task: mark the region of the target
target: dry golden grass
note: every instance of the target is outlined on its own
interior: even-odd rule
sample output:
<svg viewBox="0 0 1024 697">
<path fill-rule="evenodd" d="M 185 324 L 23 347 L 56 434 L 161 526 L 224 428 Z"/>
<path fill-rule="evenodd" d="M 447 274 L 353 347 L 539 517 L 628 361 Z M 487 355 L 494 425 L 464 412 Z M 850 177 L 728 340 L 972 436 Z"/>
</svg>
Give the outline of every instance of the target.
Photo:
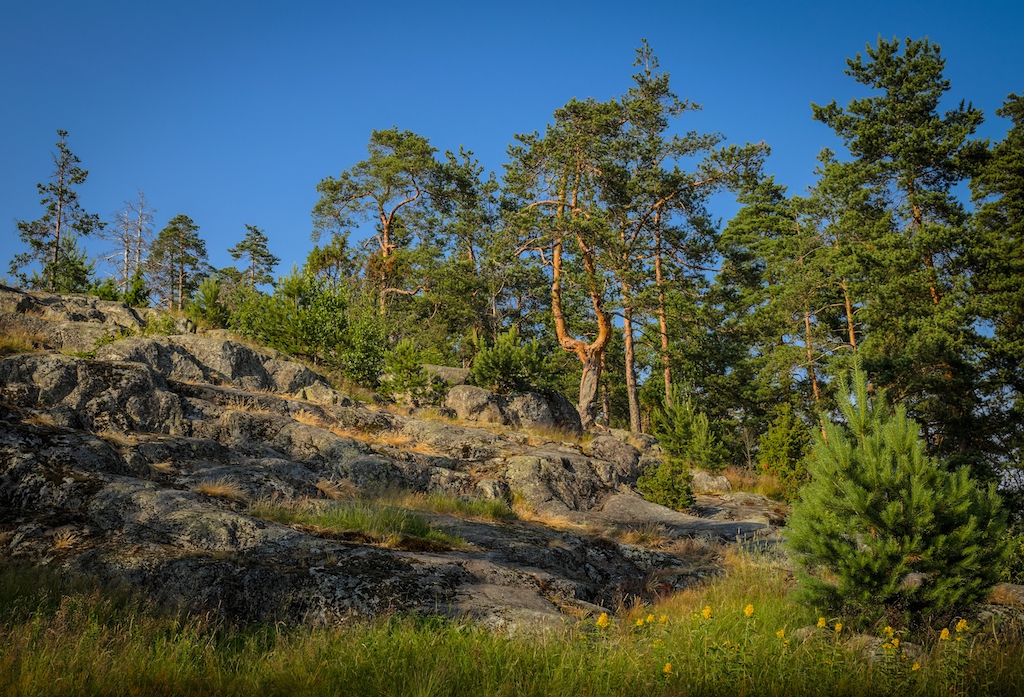
<svg viewBox="0 0 1024 697">
<path fill-rule="evenodd" d="M 200 482 L 192 490 L 196 493 L 216 498 L 234 501 L 242 502 L 246 500 L 244 490 L 236 483 L 223 477 L 217 480 Z"/>
<path fill-rule="evenodd" d="M 66 549 L 73 546 L 80 538 L 79 534 L 72 530 L 68 529 L 57 531 L 53 537 L 55 549 Z"/>
<path fill-rule="evenodd" d="M 609 537 L 625 544 L 648 547 L 661 547 L 668 544 L 671 540 L 664 525 L 653 523 L 646 523 L 638 527 L 625 529 L 614 528 L 607 533 Z"/>
<path fill-rule="evenodd" d="M 162 462 L 158 463 L 149 463 L 148 468 L 155 475 L 166 475 L 175 473 L 176 471 L 171 462 Z"/>
<path fill-rule="evenodd" d="M 45 343 L 45 337 L 34 334 L 30 334 L 19 330 L 7 331 L 0 335 L 0 358 L 13 355 L 39 352 L 43 351 L 42 347 Z"/>
<path fill-rule="evenodd" d="M 729 481 L 734 491 L 740 491 L 757 493 L 774 500 L 779 500 L 785 497 L 785 488 L 776 475 L 761 473 L 732 465 L 725 469 L 723 473 Z"/>
<path fill-rule="evenodd" d="M 25 425 L 26 424 L 41 426 L 54 426 L 54 419 L 48 413 L 40 412 L 24 420 Z"/>
<path fill-rule="evenodd" d="M 138 439 L 128 433 L 108 428 L 98 432 L 97 435 L 109 443 L 121 448 L 133 446 L 139 443 Z"/>
<path fill-rule="evenodd" d="M 316 483 L 316 488 L 327 498 L 333 500 L 339 500 L 352 499 L 358 496 L 359 492 L 356 486 L 348 481 L 336 482 L 326 479 L 322 479 Z"/>
<path fill-rule="evenodd" d="M 231 410 L 250 413 L 265 414 L 272 413 L 260 404 L 255 398 L 237 397 L 231 397 L 228 401 L 224 408 Z"/>
<path fill-rule="evenodd" d="M 293 413 L 293 418 L 300 423 L 311 426 L 323 429 L 327 429 L 328 425 L 321 417 L 311 412 L 304 409 L 301 409 L 294 414 Z"/>
<path fill-rule="evenodd" d="M 988 602 L 992 604 L 1000 605 L 1018 608 L 1024 606 L 1021 596 L 1013 591 L 1004 584 L 997 584 L 992 590 Z"/>
<path fill-rule="evenodd" d="M 373 436 L 376 443 L 397 448 L 404 448 L 415 441 L 412 437 L 405 434 L 394 432 L 383 432 Z"/>
</svg>

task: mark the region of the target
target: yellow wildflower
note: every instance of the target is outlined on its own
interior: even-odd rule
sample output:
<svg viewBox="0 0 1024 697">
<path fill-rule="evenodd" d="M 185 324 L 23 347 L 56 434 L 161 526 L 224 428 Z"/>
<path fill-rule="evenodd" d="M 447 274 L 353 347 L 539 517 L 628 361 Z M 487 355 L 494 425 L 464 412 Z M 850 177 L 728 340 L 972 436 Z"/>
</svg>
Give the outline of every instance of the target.
<svg viewBox="0 0 1024 697">
<path fill-rule="evenodd" d="M 834 630 L 837 634 L 841 632 L 842 628 L 842 624 L 838 622 L 835 625 Z"/>
<path fill-rule="evenodd" d="M 898 648 L 900 643 L 900 641 L 898 637 L 894 637 L 891 641 L 893 647 Z"/>
<path fill-rule="evenodd" d="M 748 604 L 744 609 L 744 615 L 747 617 L 751 617 L 754 613 L 754 607 L 752 604 Z"/>
<path fill-rule="evenodd" d="M 894 631 L 891 626 L 886 626 L 883 630 L 883 634 L 886 636 L 891 637 L 894 635 Z"/>
<path fill-rule="evenodd" d="M 664 646 L 664 641 L 661 639 L 655 639 L 652 645 L 656 648 L 659 648 Z"/>
<path fill-rule="evenodd" d="M 819 617 L 819 619 L 817 623 L 817 628 L 822 628 L 826 627 L 826 619 L 823 617 Z"/>
<path fill-rule="evenodd" d="M 644 621 L 647 623 L 653 623 L 655 620 L 655 616 L 652 614 L 648 614 Z"/>
<path fill-rule="evenodd" d="M 636 622 L 636 626 L 639 627 L 643 627 L 644 623 L 644 619 L 642 618 L 638 618 Z"/>
<path fill-rule="evenodd" d="M 950 633 L 948 629 L 949 628 L 943 628 L 943 629 L 940 634 L 940 640 L 949 640 L 950 638 Z"/>
<path fill-rule="evenodd" d="M 666 615 L 661 615 L 659 618 L 659 623 L 665 624 L 669 621 Z"/>
<path fill-rule="evenodd" d="M 610 621 L 607 613 L 602 612 L 596 621 L 596 626 L 601 628 L 605 628 L 610 625 Z"/>
<path fill-rule="evenodd" d="M 784 629 L 781 629 L 776 632 L 776 636 L 781 639 L 782 638 L 784 638 L 785 634 L 785 633 Z"/>
<path fill-rule="evenodd" d="M 704 619 L 710 619 L 712 616 L 712 611 L 710 606 L 705 606 L 701 613 Z"/>
<path fill-rule="evenodd" d="M 672 665 L 670 662 L 667 662 L 662 670 L 663 674 L 667 677 L 671 676 L 673 672 Z"/>
<path fill-rule="evenodd" d="M 968 624 L 966 620 L 960 619 L 955 627 L 955 631 L 958 633 L 968 630 Z"/>
<path fill-rule="evenodd" d="M 911 669 L 912 671 L 916 671 L 920 670 L 920 666 L 921 667 L 919 663 L 915 661 L 912 666 Z"/>
</svg>

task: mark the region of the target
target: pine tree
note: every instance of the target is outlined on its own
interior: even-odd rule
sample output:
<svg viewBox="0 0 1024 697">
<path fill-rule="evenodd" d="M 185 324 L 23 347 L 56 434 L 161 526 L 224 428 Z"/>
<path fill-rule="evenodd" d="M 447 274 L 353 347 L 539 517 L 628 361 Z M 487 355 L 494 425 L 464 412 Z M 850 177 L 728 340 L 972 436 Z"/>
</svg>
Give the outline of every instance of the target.
<svg viewBox="0 0 1024 697">
<path fill-rule="evenodd" d="M 73 271 L 77 273 L 82 269 L 66 254 L 79 249 L 75 243 L 65 244 L 66 235 L 87 236 L 94 231 L 102 230 L 105 225 L 96 214 L 87 214 L 79 204 L 76 188 L 86 182 L 89 172 L 79 167 L 80 161 L 67 147 L 68 131 L 58 130 L 58 153 L 53 155 L 54 170 L 49 184 L 36 184 L 42 198 L 41 203 L 47 211 L 38 221 L 17 221 L 20 239 L 30 247 L 28 252 L 15 255 L 10 264 L 10 273 L 23 284 L 30 284 L 36 288 L 46 288 L 52 292 L 57 291 L 59 286 L 77 286 L 77 279 L 60 279 L 61 272 Z M 36 260 L 42 263 L 41 273 L 34 273 L 30 280 L 22 270 Z"/>
<path fill-rule="evenodd" d="M 255 226 L 245 224 L 247 231 L 244 239 L 233 247 L 227 250 L 233 259 L 238 260 L 244 257 L 248 257 L 247 276 L 250 287 L 272 283 L 273 279 L 273 271 L 280 259 L 268 251 L 268 239 L 262 230 Z"/>
<path fill-rule="evenodd" d="M 187 300 L 198 285 L 200 273 L 205 266 L 207 255 L 205 243 L 198 235 L 199 227 L 187 215 L 179 214 L 170 220 L 168 224 L 158 235 L 151 248 L 147 262 L 147 266 L 159 289 L 168 308 L 181 310 Z"/>
<path fill-rule="evenodd" d="M 844 110 L 834 102 L 825 106 L 812 105 L 815 119 L 829 126 L 844 142 L 854 160 L 830 165 L 829 178 L 855 182 L 884 208 L 885 225 L 860 226 L 868 235 L 859 246 L 858 258 L 865 294 L 859 320 L 867 330 L 857 350 L 864 362 L 922 424 L 930 450 L 937 454 L 967 456 L 977 449 L 983 408 L 975 387 L 978 375 L 975 360 L 980 342 L 969 308 L 965 249 L 967 213 L 952 192 L 954 187 L 975 172 L 985 157 L 985 143 L 972 137 L 983 119 L 980 111 L 965 103 L 940 114 L 939 101 L 950 88 L 939 46 L 927 40 L 879 40 L 876 46 L 868 46 L 866 58 L 859 55 L 847 61 L 847 74 L 872 90 L 870 96 L 852 100 Z"/>
<path fill-rule="evenodd" d="M 980 205 L 974 218 L 972 253 L 972 296 L 980 317 L 992 327 L 992 336 L 987 342 L 984 360 L 987 383 L 980 387 L 987 394 L 988 420 L 998 431 L 1003 450 L 1000 454 L 1004 461 L 1020 463 L 1024 454 L 1024 433 L 1019 426 L 1024 420 L 1024 279 L 1024 167 L 1024 95 L 1010 94 L 996 114 L 1011 120 L 1012 126 L 1004 139 L 994 146 L 989 160 L 971 182 L 973 198 Z"/>
<path fill-rule="evenodd" d="M 845 379 L 840 400 L 842 424 L 824 418 L 824 433 L 816 435 L 814 448 L 807 462 L 810 483 L 802 489 L 787 526 L 788 544 L 800 569 L 800 599 L 819 610 L 855 616 L 864 622 L 876 620 L 884 613 L 890 623 L 916 623 L 942 616 L 980 600 L 996 581 L 1004 546 L 1005 520 L 994 484 L 983 489 L 970 479 L 966 467 L 953 471 L 927 454 L 919 428 L 902 406 L 890 410 L 883 394 L 870 395 L 867 380 L 858 363 L 853 375 L 853 394 L 849 395 Z"/>
</svg>

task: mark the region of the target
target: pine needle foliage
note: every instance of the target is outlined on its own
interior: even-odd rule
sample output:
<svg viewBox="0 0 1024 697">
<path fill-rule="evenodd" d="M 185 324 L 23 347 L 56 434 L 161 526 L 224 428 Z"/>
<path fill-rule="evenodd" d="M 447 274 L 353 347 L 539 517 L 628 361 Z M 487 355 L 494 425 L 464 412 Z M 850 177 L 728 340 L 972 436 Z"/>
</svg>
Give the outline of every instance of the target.
<svg viewBox="0 0 1024 697">
<path fill-rule="evenodd" d="M 551 380 L 539 342 L 535 339 L 525 342 L 521 338 L 516 327 L 498 335 L 493 346 L 482 346 L 474 361 L 470 373 L 470 383 L 500 394 L 508 394 L 514 391 L 543 391 L 549 388 Z"/>
<path fill-rule="evenodd" d="M 917 625 L 944 618 L 982 598 L 997 579 L 1005 547 L 1005 519 L 994 484 L 984 489 L 969 478 L 966 467 L 952 471 L 926 453 L 926 446 L 915 423 L 901 406 L 889 408 L 884 393 L 870 395 L 866 376 L 858 364 L 853 372 L 852 395 L 844 379 L 839 402 L 843 422 L 826 419 L 807 462 L 811 482 L 802 489 L 787 527 L 788 544 L 800 569 L 797 597 L 813 607 L 857 618 L 862 624 L 878 620 L 884 614 L 889 624 Z"/>
<path fill-rule="evenodd" d="M 665 458 L 658 466 L 648 469 L 638 480 L 638 487 L 648 500 L 676 509 L 686 508 L 693 503 L 690 468 L 699 468 L 714 474 L 722 471 L 725 466 L 725 450 L 713 432 L 707 415 L 697 409 L 691 397 L 681 395 L 677 390 L 671 406 L 655 412 L 653 416 L 653 431 L 665 453 Z"/>
</svg>

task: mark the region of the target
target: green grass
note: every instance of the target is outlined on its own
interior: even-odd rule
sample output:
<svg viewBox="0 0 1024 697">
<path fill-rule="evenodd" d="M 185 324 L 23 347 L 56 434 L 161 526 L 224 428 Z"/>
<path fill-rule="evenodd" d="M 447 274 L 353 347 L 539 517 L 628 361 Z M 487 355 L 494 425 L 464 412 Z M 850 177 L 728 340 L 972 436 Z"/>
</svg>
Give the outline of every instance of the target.
<svg viewBox="0 0 1024 697">
<path fill-rule="evenodd" d="M 286 525 L 303 525 L 323 533 L 354 533 L 370 541 L 392 547 L 415 546 L 417 542 L 444 547 L 466 547 L 466 542 L 460 538 L 435 527 L 423 516 L 401 507 L 360 500 L 334 502 L 310 500 L 291 503 L 277 503 L 264 501 L 253 503 L 249 510 L 250 515 Z"/>
<path fill-rule="evenodd" d="M 265 626 L 235 631 L 200 618 L 163 615 L 122 592 L 102 592 L 89 584 L 63 582 L 53 574 L 10 567 L 0 568 L 0 695 L 26 695 L 449 695 L 453 696 L 644 695 L 1018 695 L 1024 676 L 1020 634 L 1006 631 L 996 634 L 973 628 L 946 642 L 928 636 L 919 671 L 895 653 L 874 665 L 844 646 L 847 630 L 835 633 L 833 617 L 811 642 L 786 644 L 793 629 L 818 619 L 784 598 L 790 584 L 783 571 L 739 560 L 716 584 L 678 594 L 653 607 L 635 607 L 600 627 L 592 616 L 561 632 L 509 638 L 464 622 L 396 616 L 330 629 Z"/>
<path fill-rule="evenodd" d="M 461 518 L 478 519 L 498 521 L 507 521 L 514 520 L 518 517 L 504 500 L 496 499 L 492 500 L 476 499 L 468 499 L 457 496 L 445 494 L 428 494 L 424 495 L 415 494 L 406 496 L 401 499 L 403 505 L 416 510 L 425 511 Z"/>
</svg>

